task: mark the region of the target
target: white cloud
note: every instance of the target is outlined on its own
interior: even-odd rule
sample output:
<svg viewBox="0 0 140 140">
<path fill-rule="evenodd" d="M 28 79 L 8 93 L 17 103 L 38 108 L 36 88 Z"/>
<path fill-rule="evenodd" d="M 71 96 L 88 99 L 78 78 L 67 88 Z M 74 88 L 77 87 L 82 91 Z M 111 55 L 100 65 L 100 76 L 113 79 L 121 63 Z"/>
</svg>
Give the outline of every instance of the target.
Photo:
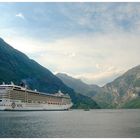
<svg viewBox="0 0 140 140">
<path fill-rule="evenodd" d="M 86 82 L 90 84 L 96 84 L 102 86 L 107 83 L 112 81 L 126 71 L 124 70 L 122 70 L 118 68 L 119 69 L 112 67 L 114 66 L 110 66 L 110 68 L 108 65 L 108 69 L 96 72 L 97 73 L 82 73 L 84 74 L 73 76 L 76 78 L 81 79 Z"/>
<path fill-rule="evenodd" d="M 72 5 L 68 7 L 64 5 L 61 9 L 62 14 L 68 18 L 69 19 L 70 19 L 73 24 L 73 26 L 78 25 L 78 27 L 81 27 L 81 29 L 87 29 L 94 32 L 95 31 L 109 32 L 113 32 L 115 30 L 120 31 L 124 30 L 125 31 L 132 31 L 133 33 L 140 32 L 140 27 L 138 26 L 140 21 L 140 5 L 137 3 L 94 3 L 90 4 L 82 3 L 80 4 L 72 4 Z M 74 13 L 76 14 L 71 14 Z"/>
<path fill-rule="evenodd" d="M 10 36 L 7 38 L 8 37 L 4 37 L 4 40 L 16 49 L 28 55 L 29 56 L 33 54 L 40 53 L 41 53 L 45 50 L 46 50 L 44 46 L 44 44 L 43 44 L 39 41 L 35 40 L 31 38 L 28 38 L 28 39 L 23 36 L 22 37 L 18 36 L 19 37 L 15 36 Z"/>
<path fill-rule="evenodd" d="M 5 27 L 0 29 L 0 33 L 4 38 L 10 44 L 17 49 L 25 53 L 30 57 L 34 59 L 47 68 L 54 72 L 64 72 L 69 74 L 75 77 L 80 77 L 85 80 L 89 83 L 97 83 L 101 85 L 112 80 L 114 78 L 130 68 L 139 64 L 140 56 L 139 57 L 140 47 L 140 38 L 139 40 L 140 32 L 140 4 L 136 3 L 79 3 L 63 4 L 63 3 L 53 9 L 53 6 L 48 7 L 41 6 L 42 4 L 38 6 L 32 6 L 33 11 L 27 15 L 31 17 L 29 21 L 26 25 L 21 26 L 16 23 L 16 27 L 11 24 L 10 21 L 11 15 L 7 14 L 2 19 L 1 25 Z M 26 19 L 25 12 L 18 11 L 15 17 L 22 19 Z M 41 38 L 49 38 L 49 42 L 43 42 L 40 40 L 29 38 L 29 36 L 37 36 Z M 32 27 L 32 22 L 37 20 L 34 27 Z M 50 42 L 50 40 L 59 37 L 59 38 L 54 41 Z M 30 31 L 27 38 L 27 32 L 28 28 Z M 54 24 L 56 20 L 58 24 Z M 85 34 L 83 35 L 76 35 L 78 34 Z M 65 37 L 70 35 L 72 37 Z M 10 23 L 11 27 L 8 28 Z M 58 18 L 62 20 L 58 21 Z M 2 8 L 1 12 L 4 10 Z M 12 10 L 11 13 L 13 15 Z"/>
<path fill-rule="evenodd" d="M 21 37 L 16 38 L 14 37 L 7 40 L 11 45 L 25 53 L 29 56 L 37 61 L 44 66 L 49 69 L 53 72 L 64 72 L 76 77 L 84 79 L 88 83 L 90 83 L 102 85 L 113 80 L 115 78 L 120 75 L 127 70 L 139 64 L 139 58 L 140 58 L 139 54 L 140 48 L 139 44 L 140 44 L 139 36 L 131 34 L 121 33 L 116 34 L 106 34 L 90 35 L 76 36 L 69 38 L 65 38 L 57 40 L 53 42 L 43 42 L 32 39 L 28 39 Z"/>
<path fill-rule="evenodd" d="M 16 13 L 16 17 L 23 19 L 25 19 L 25 17 L 22 13 L 18 13 L 17 15 Z"/>
</svg>

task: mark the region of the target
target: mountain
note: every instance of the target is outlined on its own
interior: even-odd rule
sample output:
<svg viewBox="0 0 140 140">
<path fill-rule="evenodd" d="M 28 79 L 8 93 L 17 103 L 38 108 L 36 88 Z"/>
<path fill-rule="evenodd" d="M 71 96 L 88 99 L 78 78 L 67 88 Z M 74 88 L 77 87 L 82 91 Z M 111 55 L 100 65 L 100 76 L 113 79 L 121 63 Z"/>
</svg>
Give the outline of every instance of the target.
<svg viewBox="0 0 140 140">
<path fill-rule="evenodd" d="M 56 91 L 60 90 L 64 93 L 68 93 L 71 97 L 74 104 L 73 108 L 87 108 L 85 107 L 92 108 L 100 108 L 95 101 L 94 101 L 90 98 L 83 95 L 77 93 L 71 88 L 70 88 L 67 86 L 57 77 L 50 71 L 25 55 L 25 54 L 15 49 L 8 44 L 2 39 L 0 37 L 0 82 L 1 84 L 4 80 L 5 83 L 10 83 L 10 81 L 12 81 L 16 84 L 20 84 L 21 81 L 25 82 L 28 86 L 28 88 L 33 89 L 35 89 L 42 92 L 47 92 L 52 94 L 58 92 Z"/>
<path fill-rule="evenodd" d="M 140 97 L 139 97 L 132 99 L 128 101 L 123 104 L 122 104 L 120 108 L 124 108 L 135 109 L 140 108 Z"/>
<path fill-rule="evenodd" d="M 97 85 L 89 85 L 85 83 L 79 79 L 74 78 L 66 74 L 60 73 L 56 74 L 56 76 L 62 80 L 66 85 L 75 90 L 75 92 L 79 93 L 83 95 L 85 95 L 92 98 L 94 100 L 102 107 L 100 108 L 112 108 L 111 104 L 112 96 L 101 87 L 100 87 Z"/>
<path fill-rule="evenodd" d="M 105 91 L 106 91 L 110 94 L 113 95 L 112 104 L 113 104 L 119 108 L 120 107 L 124 104 L 127 103 L 127 107 L 129 103 L 130 100 L 130 103 L 135 99 L 139 97 L 140 95 L 140 65 L 137 66 L 131 69 L 126 72 L 121 76 L 116 79 L 112 82 L 107 84 L 103 87 Z M 140 106 L 139 107 L 140 109 Z"/>
<path fill-rule="evenodd" d="M 102 108 L 140 108 L 140 65 L 129 70 L 121 76 L 114 80 L 113 82 L 109 83 L 102 87 L 100 87 L 96 85 L 89 85 L 85 83 L 78 79 L 73 78 L 65 74 L 57 74 L 57 78 L 58 77 L 68 86 L 72 88 L 77 92 L 79 93 L 90 97 L 98 103 L 101 107 Z"/>
<path fill-rule="evenodd" d="M 76 79 L 66 74 L 60 73 L 56 74 L 56 76 L 60 79 L 67 85 L 71 88 L 75 90 L 76 92 L 81 93 L 84 95 L 86 95 L 95 89 L 97 90 L 101 88 L 100 87 L 96 85 L 89 85 L 85 83 L 79 79 Z"/>
</svg>

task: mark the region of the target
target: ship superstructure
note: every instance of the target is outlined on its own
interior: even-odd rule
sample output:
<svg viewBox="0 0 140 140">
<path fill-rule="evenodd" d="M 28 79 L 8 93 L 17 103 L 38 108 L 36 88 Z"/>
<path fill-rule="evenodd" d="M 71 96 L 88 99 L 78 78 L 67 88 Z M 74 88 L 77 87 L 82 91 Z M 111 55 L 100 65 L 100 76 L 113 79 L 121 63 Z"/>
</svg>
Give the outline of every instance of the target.
<svg viewBox="0 0 140 140">
<path fill-rule="evenodd" d="M 12 83 L 9 85 L 4 84 L 0 85 L 0 110 L 69 110 L 72 105 L 71 99 L 69 95 L 67 93 L 66 95 L 64 94 L 60 91 L 57 91 L 59 92 L 55 94 L 51 94 L 39 92 L 35 90 L 30 90 L 25 87 L 17 86 Z"/>
</svg>

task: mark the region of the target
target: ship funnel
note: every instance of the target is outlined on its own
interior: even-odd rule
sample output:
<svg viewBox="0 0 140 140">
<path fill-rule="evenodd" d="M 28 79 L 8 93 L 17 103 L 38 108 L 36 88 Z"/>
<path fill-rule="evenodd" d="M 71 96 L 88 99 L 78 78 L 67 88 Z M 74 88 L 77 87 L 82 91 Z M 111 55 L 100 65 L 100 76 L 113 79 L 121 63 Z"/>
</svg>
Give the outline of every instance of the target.
<svg viewBox="0 0 140 140">
<path fill-rule="evenodd" d="M 15 85 L 14 84 L 11 80 L 11 85 Z"/>
<path fill-rule="evenodd" d="M 58 92 L 59 95 L 64 95 L 61 91 L 60 89 Z"/>
<path fill-rule="evenodd" d="M 62 93 L 60 89 L 58 92 L 60 95 Z"/>
<path fill-rule="evenodd" d="M 28 87 L 25 83 L 25 87 L 27 90 Z"/>
<path fill-rule="evenodd" d="M 5 82 L 1 83 L 4 85 L 5 85 Z"/>
</svg>

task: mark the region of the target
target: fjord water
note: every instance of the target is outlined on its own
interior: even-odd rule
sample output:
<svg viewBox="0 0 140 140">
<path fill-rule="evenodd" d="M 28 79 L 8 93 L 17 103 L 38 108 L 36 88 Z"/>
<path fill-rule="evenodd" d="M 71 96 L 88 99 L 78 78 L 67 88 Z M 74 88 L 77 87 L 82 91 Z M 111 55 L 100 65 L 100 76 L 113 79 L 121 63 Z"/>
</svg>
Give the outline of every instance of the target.
<svg viewBox="0 0 140 140">
<path fill-rule="evenodd" d="M 15 138 L 24 138 L 28 137 L 37 138 L 48 138 L 46 137 L 53 138 L 63 138 L 61 137 L 70 138 L 88 138 L 93 137 L 91 138 L 106 137 L 122 138 L 127 137 L 125 138 L 134 137 L 140 137 L 140 110 L 136 109 L 126 110 L 121 109 L 123 110 L 95 110 L 85 111 L 81 110 L 63 111 L 31 111 L 25 112 L 27 111 L 15 112 L 10 111 L 4 112 L 5 111 L 0 111 L 0 136 L 1 138 L 6 137 Z"/>
</svg>

